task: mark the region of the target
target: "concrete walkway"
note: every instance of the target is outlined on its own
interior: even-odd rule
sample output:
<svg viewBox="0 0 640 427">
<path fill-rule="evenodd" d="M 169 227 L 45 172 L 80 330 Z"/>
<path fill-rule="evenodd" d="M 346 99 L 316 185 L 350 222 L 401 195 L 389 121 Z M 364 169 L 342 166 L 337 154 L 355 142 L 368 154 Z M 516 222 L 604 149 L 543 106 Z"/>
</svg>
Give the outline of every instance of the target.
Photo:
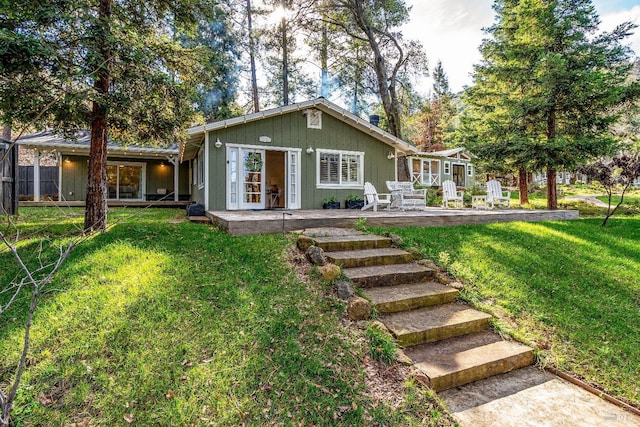
<svg viewBox="0 0 640 427">
<path fill-rule="evenodd" d="M 593 204 L 594 205 L 598 207 L 608 208 L 608 204 L 603 202 L 595 197 L 594 196 L 582 195 L 575 195 L 573 196 L 569 196 L 565 197 L 565 199 L 572 200 L 578 200 Z"/>
<path fill-rule="evenodd" d="M 546 426 L 550 427 L 563 426 L 598 427 L 640 427 L 640 417 L 626 411 L 577 386 L 549 373 L 534 367 L 527 367 L 508 373 L 445 391 L 439 393 L 456 420 L 464 427 Z"/>
</svg>

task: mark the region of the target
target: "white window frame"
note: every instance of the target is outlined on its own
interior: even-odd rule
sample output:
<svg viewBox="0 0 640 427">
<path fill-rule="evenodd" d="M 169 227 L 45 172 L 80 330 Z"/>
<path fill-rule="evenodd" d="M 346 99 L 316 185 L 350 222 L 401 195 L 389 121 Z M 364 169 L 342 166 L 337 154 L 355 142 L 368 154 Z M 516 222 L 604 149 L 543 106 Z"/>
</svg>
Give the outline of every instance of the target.
<svg viewBox="0 0 640 427">
<path fill-rule="evenodd" d="M 310 109 L 305 112 L 307 120 L 307 128 L 312 129 L 322 129 L 322 111 L 314 109 Z"/>
<path fill-rule="evenodd" d="M 107 166 L 116 166 L 117 170 L 117 182 L 116 199 L 107 199 L 110 200 L 135 201 L 144 201 L 146 192 L 146 172 L 147 162 L 141 162 L 119 161 L 113 160 L 115 161 L 107 161 Z M 120 199 L 119 195 L 120 179 L 120 165 L 125 166 L 132 166 L 141 168 L 141 176 L 140 191 L 141 197 L 134 199 Z"/>
<path fill-rule="evenodd" d="M 198 186 L 198 190 L 204 188 L 205 184 L 205 175 L 204 171 L 205 167 L 204 156 L 204 149 L 200 148 L 197 155 L 196 164 L 196 182 Z"/>
<path fill-rule="evenodd" d="M 448 161 L 445 161 L 443 164 L 444 169 L 443 174 L 445 175 L 449 175 L 451 174 L 451 170 L 450 165 L 452 164 Z"/>
<path fill-rule="evenodd" d="M 318 149 L 316 152 L 316 188 L 321 189 L 363 189 L 364 183 L 364 152 L 338 150 L 324 149 Z M 321 183 L 320 169 L 320 160 L 322 154 L 339 154 L 339 164 L 340 169 L 338 174 L 339 182 L 338 184 L 330 183 L 331 184 Z M 352 183 L 342 184 L 342 155 L 350 155 L 359 157 L 358 174 L 358 183 Z"/>
<path fill-rule="evenodd" d="M 473 175 L 473 165 L 471 164 L 467 164 L 467 176 L 472 177 Z"/>
</svg>

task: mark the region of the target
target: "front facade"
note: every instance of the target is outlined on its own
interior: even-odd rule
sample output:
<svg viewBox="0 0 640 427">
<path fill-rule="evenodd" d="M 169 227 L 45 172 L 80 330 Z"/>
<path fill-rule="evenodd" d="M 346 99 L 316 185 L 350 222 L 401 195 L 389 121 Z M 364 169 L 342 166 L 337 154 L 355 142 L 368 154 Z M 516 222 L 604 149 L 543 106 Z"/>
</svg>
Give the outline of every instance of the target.
<svg viewBox="0 0 640 427">
<path fill-rule="evenodd" d="M 322 98 L 189 129 L 189 140 L 182 147 L 183 160 L 192 161 L 193 178 L 192 194 L 194 200 L 204 205 L 208 211 L 280 208 L 291 209 L 320 209 L 325 200 L 334 198 L 341 202 L 351 195 L 363 196 L 364 182 L 371 182 L 381 193 L 386 191 L 385 181 L 396 179 L 396 160 L 398 156 L 416 152 L 412 146 Z"/>
<path fill-rule="evenodd" d="M 409 157 L 409 169 L 414 185 L 418 185 L 432 187 L 440 187 L 444 181 L 450 180 L 454 182 L 457 187 L 467 187 L 473 185 L 475 181 L 475 173 L 472 161 L 472 156 L 463 148 L 452 149 L 434 152 L 421 152 Z"/>
<path fill-rule="evenodd" d="M 187 165 L 181 165 L 178 160 L 178 147 L 160 148 L 133 146 L 124 147 L 109 141 L 107 153 L 107 197 L 108 201 L 131 202 L 154 201 L 160 200 L 175 201 L 190 199 L 190 171 Z M 57 195 L 53 196 L 59 201 L 85 201 L 88 176 L 89 131 L 77 131 L 73 140 L 63 138 L 47 131 L 22 137 L 17 141 L 22 148 L 33 152 L 33 200 L 37 202 L 41 201 L 40 187 L 40 159 L 46 155 L 54 156 L 58 170 Z"/>
</svg>

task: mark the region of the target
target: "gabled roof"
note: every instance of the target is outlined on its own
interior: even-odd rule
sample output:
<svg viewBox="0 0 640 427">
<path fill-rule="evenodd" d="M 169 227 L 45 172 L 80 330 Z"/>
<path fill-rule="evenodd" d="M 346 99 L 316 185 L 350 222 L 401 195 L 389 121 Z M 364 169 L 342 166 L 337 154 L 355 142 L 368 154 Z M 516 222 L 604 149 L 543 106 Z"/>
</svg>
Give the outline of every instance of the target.
<svg viewBox="0 0 640 427">
<path fill-rule="evenodd" d="M 315 108 L 338 119 L 347 124 L 366 133 L 400 151 L 404 153 L 418 153 L 417 148 L 344 109 L 322 97 L 315 99 L 255 113 L 191 128 L 187 129 L 188 138 L 180 147 L 180 159 L 193 157 L 204 140 L 205 132 L 219 129 L 223 129 L 247 123 L 297 111 L 301 112 L 309 108 Z"/>
<path fill-rule="evenodd" d="M 90 146 L 90 131 L 86 130 L 77 130 L 74 135 L 74 139 L 68 139 L 48 131 L 22 136 L 16 143 L 26 148 L 39 148 L 55 150 L 67 153 L 74 153 L 88 155 Z M 177 144 L 173 144 L 166 148 L 151 147 L 132 144 L 124 146 L 109 140 L 107 146 L 107 151 L 108 155 L 115 154 L 125 155 L 135 157 L 168 156 L 174 156 L 178 154 L 178 148 Z"/>
<path fill-rule="evenodd" d="M 463 147 L 459 147 L 451 149 L 438 151 L 428 152 L 422 152 L 416 153 L 421 156 L 440 157 L 451 157 L 456 155 L 459 153 L 464 156 L 470 159 L 474 156 Z"/>
</svg>

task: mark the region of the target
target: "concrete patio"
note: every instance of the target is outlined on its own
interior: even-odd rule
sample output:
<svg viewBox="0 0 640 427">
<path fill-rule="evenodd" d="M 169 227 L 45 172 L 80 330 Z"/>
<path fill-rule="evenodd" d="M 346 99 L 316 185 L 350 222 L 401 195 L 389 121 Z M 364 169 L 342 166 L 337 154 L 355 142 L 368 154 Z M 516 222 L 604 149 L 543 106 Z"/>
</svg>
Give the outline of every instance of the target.
<svg viewBox="0 0 640 427">
<path fill-rule="evenodd" d="M 518 209 L 500 210 L 453 209 L 427 208 L 423 210 L 379 210 L 378 212 L 343 209 L 309 210 L 267 210 L 245 211 L 207 211 L 206 214 L 213 223 L 232 235 L 268 234 L 298 230 L 308 228 L 327 227 L 354 228 L 359 218 L 366 218 L 366 226 L 402 227 L 411 226 L 445 226 L 517 221 L 573 220 L 578 218 L 578 210 L 524 210 Z"/>
</svg>

